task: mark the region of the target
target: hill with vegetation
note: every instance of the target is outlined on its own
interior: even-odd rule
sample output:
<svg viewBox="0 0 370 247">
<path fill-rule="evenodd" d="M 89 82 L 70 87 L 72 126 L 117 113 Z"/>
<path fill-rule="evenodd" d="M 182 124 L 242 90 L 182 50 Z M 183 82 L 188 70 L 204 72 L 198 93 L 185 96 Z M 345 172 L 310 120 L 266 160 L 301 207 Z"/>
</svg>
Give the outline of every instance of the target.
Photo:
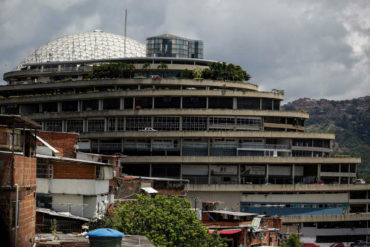
<svg viewBox="0 0 370 247">
<path fill-rule="evenodd" d="M 358 170 L 359 176 L 370 182 L 370 96 L 369 96 L 348 100 L 337 101 L 323 99 L 317 100 L 307 98 L 298 99 L 283 106 L 283 109 L 287 110 L 304 111 L 309 113 L 310 117 L 306 122 L 306 132 L 333 132 L 337 135 L 334 144 L 334 150 L 333 154 L 360 155 L 362 159 L 362 162 Z"/>
</svg>

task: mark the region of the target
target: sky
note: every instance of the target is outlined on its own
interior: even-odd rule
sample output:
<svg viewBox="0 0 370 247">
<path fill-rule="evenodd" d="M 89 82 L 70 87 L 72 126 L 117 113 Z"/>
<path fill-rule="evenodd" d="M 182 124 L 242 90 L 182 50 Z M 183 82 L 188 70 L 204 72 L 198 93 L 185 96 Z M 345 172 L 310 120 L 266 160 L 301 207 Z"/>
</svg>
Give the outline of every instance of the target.
<svg viewBox="0 0 370 247">
<path fill-rule="evenodd" d="M 285 103 L 298 98 L 328 99 L 341 100 L 370 95 L 370 0 L 323 0 L 319 1 L 303 0 L 147 0 L 0 0 L 0 66 L 0 75 L 15 68 L 20 61 L 39 47 L 61 36 L 98 29 L 117 34 L 124 34 L 124 9 L 128 8 L 127 36 L 144 43 L 147 37 L 167 33 L 204 41 L 204 58 L 219 61 L 241 65 L 252 77 L 251 82 L 259 85 L 260 90 L 267 91 L 274 89 L 285 90 Z"/>
</svg>

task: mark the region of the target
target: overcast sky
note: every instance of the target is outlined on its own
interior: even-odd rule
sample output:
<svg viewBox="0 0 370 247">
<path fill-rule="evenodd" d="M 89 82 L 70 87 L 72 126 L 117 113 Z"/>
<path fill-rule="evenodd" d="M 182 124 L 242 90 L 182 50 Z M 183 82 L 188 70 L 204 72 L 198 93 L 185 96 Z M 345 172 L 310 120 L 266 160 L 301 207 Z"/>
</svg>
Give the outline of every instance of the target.
<svg viewBox="0 0 370 247">
<path fill-rule="evenodd" d="M 258 84 L 261 90 L 284 89 L 287 101 L 303 97 L 315 98 L 344 99 L 370 95 L 370 0 L 324 0 L 318 1 L 306 0 L 185 0 L 31 0 L 0 0 L 0 73 L 11 70 L 25 57 L 39 47 L 60 36 L 98 29 L 114 33 L 123 34 L 123 9 L 128 8 L 128 36 L 142 42 L 147 37 L 164 33 L 169 33 L 186 37 L 203 40 L 205 45 L 205 58 L 242 65 L 252 77 L 251 82 Z"/>
</svg>

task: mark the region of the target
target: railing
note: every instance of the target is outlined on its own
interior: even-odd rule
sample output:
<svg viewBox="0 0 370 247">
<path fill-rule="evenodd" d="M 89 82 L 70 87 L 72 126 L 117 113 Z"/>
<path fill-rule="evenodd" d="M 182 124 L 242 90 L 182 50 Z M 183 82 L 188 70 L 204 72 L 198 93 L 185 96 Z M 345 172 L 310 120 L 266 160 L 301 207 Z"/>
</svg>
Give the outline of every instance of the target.
<svg viewBox="0 0 370 247">
<path fill-rule="evenodd" d="M 174 150 L 178 150 L 180 149 L 179 146 L 173 144 L 161 143 L 153 143 L 152 145 L 152 149 L 155 150 L 166 150 L 170 151 Z"/>
<path fill-rule="evenodd" d="M 183 179 L 188 179 L 190 184 L 208 184 L 208 176 L 183 176 Z"/>
<path fill-rule="evenodd" d="M 145 150 L 150 150 L 150 144 L 148 143 L 123 143 L 123 144 L 124 149 L 128 149 Z"/>
</svg>

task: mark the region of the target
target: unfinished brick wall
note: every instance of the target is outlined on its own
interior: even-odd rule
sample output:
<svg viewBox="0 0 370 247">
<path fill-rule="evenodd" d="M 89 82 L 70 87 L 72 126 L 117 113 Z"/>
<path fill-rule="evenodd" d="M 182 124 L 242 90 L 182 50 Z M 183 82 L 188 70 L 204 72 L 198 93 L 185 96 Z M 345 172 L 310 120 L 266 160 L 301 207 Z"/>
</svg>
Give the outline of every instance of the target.
<svg viewBox="0 0 370 247">
<path fill-rule="evenodd" d="M 89 164 L 68 163 L 58 162 L 53 162 L 53 178 L 56 179 L 95 179 L 95 165 Z"/>
<path fill-rule="evenodd" d="M 19 185 L 20 186 L 36 186 L 36 158 L 24 157 L 25 156 L 15 155 L 14 158 L 14 183 Z"/>
<path fill-rule="evenodd" d="M 77 143 L 79 134 L 75 133 L 70 133 L 50 132 L 38 132 L 38 136 L 40 137 L 52 146 L 59 151 L 58 156 L 68 157 L 73 158 L 75 158 L 74 147 Z M 42 143 L 38 141 L 38 146 Z"/>
<path fill-rule="evenodd" d="M 21 200 L 20 199 L 19 218 L 19 226 L 17 236 L 17 246 L 21 247 L 22 246 L 26 247 L 27 246 L 32 246 L 35 237 L 35 233 L 36 211 L 35 213 L 36 208 L 36 204 L 35 195 L 33 191 L 29 190 L 25 190 L 20 192 L 20 196 Z"/>
</svg>

